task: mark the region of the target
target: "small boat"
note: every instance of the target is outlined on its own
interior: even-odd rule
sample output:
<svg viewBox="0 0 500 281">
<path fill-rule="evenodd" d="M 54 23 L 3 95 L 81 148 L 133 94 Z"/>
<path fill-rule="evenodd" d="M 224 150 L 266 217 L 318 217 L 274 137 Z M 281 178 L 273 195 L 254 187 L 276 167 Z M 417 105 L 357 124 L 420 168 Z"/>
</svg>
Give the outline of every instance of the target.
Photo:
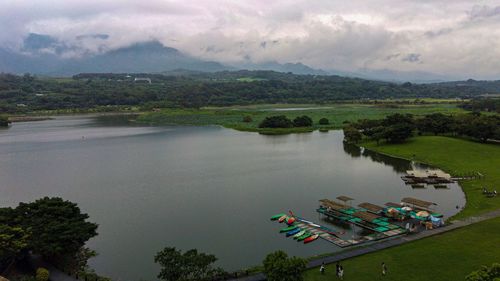
<svg viewBox="0 0 500 281">
<path fill-rule="evenodd" d="M 305 234 L 306 230 L 302 230 L 300 231 L 292 237 L 294 238 L 295 239 L 296 239 L 301 236 Z"/>
<path fill-rule="evenodd" d="M 287 221 L 288 226 L 289 225 L 293 224 L 296 220 L 294 217 L 289 217 Z"/>
<path fill-rule="evenodd" d="M 319 236 L 318 234 L 314 234 L 314 235 L 308 237 L 304 239 L 304 244 L 306 244 L 312 242 L 320 237 Z"/>
<path fill-rule="evenodd" d="M 282 214 L 278 214 L 271 217 L 270 220 L 277 220 L 283 216 L 285 216 L 285 214 L 281 213 Z"/>
<path fill-rule="evenodd" d="M 280 230 L 281 233 L 286 232 L 288 232 L 297 228 L 298 228 L 297 226 L 293 225 L 291 226 L 289 226 Z"/>
<path fill-rule="evenodd" d="M 309 232 L 306 232 L 305 234 L 297 238 L 297 241 L 301 241 L 311 236 L 313 234 Z"/>
<path fill-rule="evenodd" d="M 286 233 L 286 237 L 288 237 L 296 234 L 300 232 L 301 230 L 301 229 L 297 227 L 297 228 L 290 231 Z"/>
<path fill-rule="evenodd" d="M 278 220 L 279 223 L 281 223 L 287 219 L 287 216 L 286 215 L 282 215 Z"/>
</svg>

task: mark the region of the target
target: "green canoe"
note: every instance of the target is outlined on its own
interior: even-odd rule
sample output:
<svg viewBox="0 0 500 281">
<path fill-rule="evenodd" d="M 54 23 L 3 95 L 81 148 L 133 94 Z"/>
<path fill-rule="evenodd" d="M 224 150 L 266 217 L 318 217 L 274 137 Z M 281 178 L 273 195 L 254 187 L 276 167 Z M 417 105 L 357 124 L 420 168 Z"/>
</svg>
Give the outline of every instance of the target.
<svg viewBox="0 0 500 281">
<path fill-rule="evenodd" d="M 297 226 L 293 225 L 288 227 L 287 227 L 280 230 L 281 234 L 283 232 L 287 232 L 293 230 L 297 228 Z"/>
<path fill-rule="evenodd" d="M 296 239 L 301 236 L 305 234 L 306 232 L 306 230 L 303 230 L 299 232 L 292 237 L 295 239 Z"/>
<path fill-rule="evenodd" d="M 281 217 L 285 215 L 283 212 L 282 214 L 278 214 L 271 217 L 270 219 L 273 220 L 277 220 Z"/>
<path fill-rule="evenodd" d="M 297 238 L 297 241 L 301 241 L 308 237 L 312 235 L 312 233 L 308 232 L 305 233 L 305 234 Z"/>
</svg>

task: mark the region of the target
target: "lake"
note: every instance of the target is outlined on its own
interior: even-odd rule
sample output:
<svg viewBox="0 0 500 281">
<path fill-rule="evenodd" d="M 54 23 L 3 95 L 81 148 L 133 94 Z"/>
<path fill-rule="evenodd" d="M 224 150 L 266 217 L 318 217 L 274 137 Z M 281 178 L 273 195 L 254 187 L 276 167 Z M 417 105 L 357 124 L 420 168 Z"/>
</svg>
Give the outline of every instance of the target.
<svg viewBox="0 0 500 281">
<path fill-rule="evenodd" d="M 271 136 L 216 127 L 152 127 L 130 126 L 116 120 L 86 116 L 73 116 L 35 122 L 15 123 L 11 128 L 0 131 L 0 206 L 15 206 L 20 202 L 32 201 L 44 196 L 58 196 L 77 203 L 99 226 L 99 235 L 89 241 L 88 246 L 98 251 L 99 256 L 91 260 L 91 266 L 99 273 L 117 280 L 154 280 L 159 270 L 153 261 L 154 254 L 169 245 L 184 250 L 194 248 L 217 256 L 219 265 L 230 271 L 259 264 L 269 252 L 281 249 L 292 255 L 308 256 L 340 250 L 333 245 L 321 240 L 305 245 L 291 240 L 278 233 L 281 225 L 268 220 L 272 215 L 290 210 L 307 219 L 320 221 L 315 210 L 320 199 L 346 195 L 355 199 L 354 205 L 364 202 L 383 204 L 390 201 L 397 202 L 403 197 L 410 196 L 438 203 L 437 210 L 447 217 L 457 212 L 456 206 L 465 206 L 464 195 L 458 185 L 452 184 L 450 189 L 413 189 L 403 183 L 399 176 L 412 167 L 410 162 L 364 151 L 352 146 L 344 146 L 342 131 L 337 131 Z M 341 229 L 334 225 L 328 225 L 334 229 Z"/>
</svg>

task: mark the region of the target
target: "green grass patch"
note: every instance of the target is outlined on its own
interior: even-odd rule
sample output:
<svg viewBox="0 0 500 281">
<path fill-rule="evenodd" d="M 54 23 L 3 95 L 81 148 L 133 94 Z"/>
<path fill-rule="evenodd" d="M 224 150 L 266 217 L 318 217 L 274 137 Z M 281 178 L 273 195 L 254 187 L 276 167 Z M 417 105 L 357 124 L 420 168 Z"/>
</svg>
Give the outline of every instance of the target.
<svg viewBox="0 0 500 281">
<path fill-rule="evenodd" d="M 498 262 L 500 258 L 500 234 L 500 218 L 495 218 L 436 236 L 411 242 L 400 246 L 383 250 L 354 258 L 341 262 L 345 270 L 344 280 L 368 281 L 379 280 L 409 281 L 448 280 L 464 280 L 465 276 L 482 265 L 489 265 L 494 262 Z M 327 265 L 325 275 L 319 274 L 319 267 L 306 271 L 304 276 L 307 281 L 335 280 L 335 264 Z M 388 273 L 385 277 L 381 276 L 381 262 L 385 262 L 388 268 Z"/>
<path fill-rule="evenodd" d="M 401 144 L 384 144 L 378 145 L 373 142 L 363 143 L 362 146 L 375 151 L 393 156 L 412 160 L 432 165 L 444 170 L 454 176 L 458 176 L 478 172 L 485 176 L 479 179 L 469 180 L 461 180 L 460 185 L 465 192 L 467 201 L 465 209 L 453 218 L 458 219 L 475 215 L 500 208 L 500 197 L 488 198 L 482 194 L 482 187 L 484 186 L 491 190 L 494 188 L 499 190 L 500 184 L 500 146 L 497 144 L 485 144 L 457 138 L 437 136 L 423 136 L 410 139 L 408 142 Z"/>
<path fill-rule="evenodd" d="M 326 129 L 333 129 L 343 127 L 343 121 L 351 122 L 360 119 L 379 119 L 391 114 L 398 113 L 407 113 L 417 115 L 422 115 L 439 112 L 447 114 L 456 114 L 466 112 L 452 104 L 403 105 L 394 108 L 390 108 L 374 105 L 352 104 L 312 105 L 297 105 L 279 104 L 277 105 L 260 105 L 225 107 L 217 107 L 203 108 L 198 110 L 192 109 L 165 109 L 159 112 L 153 112 L 142 114 L 137 121 L 141 123 L 145 123 L 153 125 L 218 125 L 243 131 L 250 131 L 273 134 L 307 132 L 321 128 Z M 261 129 L 257 126 L 264 118 L 273 115 L 284 115 L 293 120 L 297 116 L 307 115 L 313 119 L 314 125 L 312 128 L 273 129 Z M 321 127 L 318 123 L 322 117 L 329 119 L 330 125 Z M 251 116 L 252 122 L 243 122 L 244 116 Z"/>
</svg>

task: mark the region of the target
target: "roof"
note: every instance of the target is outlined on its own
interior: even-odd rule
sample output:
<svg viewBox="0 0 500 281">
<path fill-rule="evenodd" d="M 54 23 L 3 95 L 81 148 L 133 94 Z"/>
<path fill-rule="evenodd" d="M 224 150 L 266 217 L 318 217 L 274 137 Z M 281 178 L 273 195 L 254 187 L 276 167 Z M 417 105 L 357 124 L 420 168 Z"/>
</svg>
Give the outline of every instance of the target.
<svg viewBox="0 0 500 281">
<path fill-rule="evenodd" d="M 386 205 L 384 206 L 393 207 L 402 207 L 400 203 L 388 202 L 384 204 Z"/>
<path fill-rule="evenodd" d="M 353 216 L 354 216 L 370 222 L 376 219 L 380 218 L 380 216 L 376 215 L 375 214 L 364 211 L 360 211 L 353 214 Z"/>
<path fill-rule="evenodd" d="M 410 197 L 406 197 L 401 200 L 401 201 L 405 203 L 411 204 L 417 206 L 427 208 L 432 205 L 438 205 L 435 203 L 418 199 Z"/>
<path fill-rule="evenodd" d="M 323 200 L 319 200 L 320 204 L 325 207 L 337 210 L 345 209 L 346 208 L 350 208 L 347 205 L 335 202 L 328 199 L 321 199 Z"/>
<path fill-rule="evenodd" d="M 383 210 L 384 208 L 380 206 L 371 203 L 365 202 L 358 205 L 358 206 L 362 208 L 366 209 L 372 212 L 379 212 Z"/>
<path fill-rule="evenodd" d="M 335 199 L 337 199 L 341 201 L 345 201 L 343 202 L 354 200 L 354 199 L 347 196 L 339 196 Z"/>
</svg>

